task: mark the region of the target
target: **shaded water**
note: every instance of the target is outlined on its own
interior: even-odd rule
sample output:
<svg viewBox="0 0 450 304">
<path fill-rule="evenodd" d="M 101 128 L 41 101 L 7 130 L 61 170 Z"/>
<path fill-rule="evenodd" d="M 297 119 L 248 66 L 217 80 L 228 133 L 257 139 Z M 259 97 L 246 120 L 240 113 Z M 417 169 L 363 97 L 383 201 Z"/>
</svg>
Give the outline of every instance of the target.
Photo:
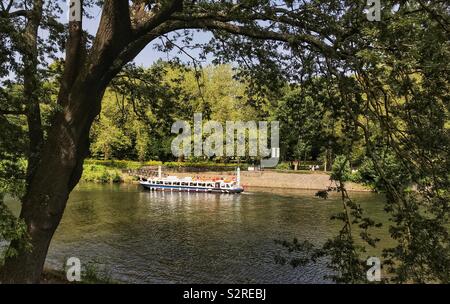
<svg viewBox="0 0 450 304">
<path fill-rule="evenodd" d="M 286 190 L 271 191 L 251 189 L 241 195 L 230 195 L 195 193 L 148 192 L 135 185 L 107 185 L 81 184 L 72 194 L 62 222 L 55 235 L 48 256 L 47 265 L 60 269 L 68 257 L 79 257 L 83 263 L 95 262 L 115 280 L 125 282 L 148 283 L 318 283 L 327 282 L 323 277 L 329 271 L 323 263 L 297 268 L 279 265 L 274 262 L 275 254 L 285 251 L 274 243 L 274 239 L 293 239 L 308 240 L 319 245 L 337 233 L 340 223 L 328 220 L 332 214 L 341 211 L 342 206 L 338 195 L 332 195 L 327 201 L 314 197 L 315 192 Z M 381 196 L 370 193 L 353 193 L 352 195 L 375 220 L 386 222 Z M 386 240 L 386 231 L 386 227 L 377 230 L 377 235 Z"/>
</svg>

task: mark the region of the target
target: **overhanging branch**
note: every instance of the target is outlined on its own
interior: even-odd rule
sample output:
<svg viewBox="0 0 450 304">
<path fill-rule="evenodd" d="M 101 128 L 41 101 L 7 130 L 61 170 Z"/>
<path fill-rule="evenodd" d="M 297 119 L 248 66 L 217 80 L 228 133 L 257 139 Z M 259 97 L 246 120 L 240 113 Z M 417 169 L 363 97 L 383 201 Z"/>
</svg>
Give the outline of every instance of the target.
<svg viewBox="0 0 450 304">
<path fill-rule="evenodd" d="M 26 17 L 30 17 L 30 16 L 32 13 L 32 11 L 28 10 L 17 10 L 12 12 L 6 13 L 9 18 Z"/>
<path fill-rule="evenodd" d="M 182 29 L 194 29 L 217 30 L 221 30 L 232 34 L 244 36 L 251 38 L 258 39 L 278 41 L 287 43 L 291 46 L 297 46 L 302 43 L 310 45 L 328 57 L 333 58 L 340 58 L 346 54 L 337 50 L 332 46 L 326 44 L 314 36 L 306 34 L 297 34 L 283 33 L 264 29 L 254 26 L 239 25 L 237 24 L 210 19 L 201 19 L 197 20 L 193 19 L 194 20 L 176 21 L 173 22 L 173 26 L 175 30 Z"/>
<path fill-rule="evenodd" d="M 174 12 L 181 11 L 183 6 L 183 0 L 173 0 L 171 1 L 158 1 L 151 10 L 152 11 L 146 12 L 145 9 L 146 3 L 143 1 L 134 4 L 131 9 L 131 17 L 134 33 L 138 37 L 139 37 L 145 34 L 149 31 L 155 28 L 161 24 L 169 18 Z"/>
</svg>

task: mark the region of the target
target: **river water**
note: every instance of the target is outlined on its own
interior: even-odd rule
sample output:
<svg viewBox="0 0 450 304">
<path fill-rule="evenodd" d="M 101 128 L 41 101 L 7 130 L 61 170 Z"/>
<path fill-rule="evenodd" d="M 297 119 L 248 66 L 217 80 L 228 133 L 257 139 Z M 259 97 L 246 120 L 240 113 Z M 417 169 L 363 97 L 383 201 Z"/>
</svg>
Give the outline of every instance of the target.
<svg viewBox="0 0 450 304">
<path fill-rule="evenodd" d="M 288 265 L 275 264 L 275 255 L 286 252 L 274 240 L 291 240 L 296 237 L 300 240 L 307 240 L 319 245 L 337 233 L 340 224 L 329 219 L 332 214 L 341 211 L 342 205 L 337 194 L 326 200 L 314 197 L 315 191 L 273 190 L 250 189 L 240 195 L 190 193 L 148 192 L 135 185 L 111 185 L 81 184 L 72 193 L 64 216 L 52 242 L 47 259 L 47 266 L 61 269 L 65 260 L 70 257 L 79 257 L 82 263 L 94 263 L 99 270 L 118 282 L 139 283 L 326 283 L 324 276 L 330 273 L 323 260 L 316 264 L 294 269 Z M 352 197 L 376 220 L 386 223 L 387 219 L 383 211 L 383 196 L 371 193 L 352 193 Z M 386 225 L 375 232 L 382 239 L 381 247 L 389 245 Z M 379 254 L 379 249 L 372 253 Z"/>
</svg>

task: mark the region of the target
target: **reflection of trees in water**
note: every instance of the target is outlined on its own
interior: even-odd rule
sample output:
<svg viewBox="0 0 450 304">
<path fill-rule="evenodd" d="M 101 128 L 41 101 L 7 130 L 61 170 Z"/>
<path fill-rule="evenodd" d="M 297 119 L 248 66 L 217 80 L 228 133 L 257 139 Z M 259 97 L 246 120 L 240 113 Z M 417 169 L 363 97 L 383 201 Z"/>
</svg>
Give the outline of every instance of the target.
<svg viewBox="0 0 450 304">
<path fill-rule="evenodd" d="M 288 236 L 307 238 L 319 244 L 336 231 L 328 218 L 339 206 L 338 198 L 332 197 L 326 201 L 314 198 L 313 192 L 302 192 L 287 196 L 270 193 L 250 192 L 240 195 L 176 192 L 158 192 L 142 191 L 137 187 L 130 188 L 105 185 L 86 185 L 77 189 L 71 197 L 63 223 L 57 233 L 50 255 L 50 261 L 58 267 L 66 256 L 79 256 L 84 262 L 96 260 L 120 279 L 138 282 L 221 282 L 225 283 L 244 282 L 323 282 L 322 277 L 326 269 L 320 264 L 294 270 L 274 264 L 274 257 L 279 249 L 273 240 Z M 361 194 L 361 203 L 365 206 L 377 202 L 378 196 L 370 194 Z"/>
</svg>

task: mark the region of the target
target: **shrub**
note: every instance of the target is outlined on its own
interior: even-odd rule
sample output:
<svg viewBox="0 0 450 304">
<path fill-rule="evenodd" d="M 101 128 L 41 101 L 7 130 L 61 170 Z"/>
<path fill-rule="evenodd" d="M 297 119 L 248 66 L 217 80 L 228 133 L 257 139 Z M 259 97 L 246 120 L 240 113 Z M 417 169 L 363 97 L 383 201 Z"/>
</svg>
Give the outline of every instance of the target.
<svg viewBox="0 0 450 304">
<path fill-rule="evenodd" d="M 108 183 L 118 183 L 122 181 L 120 172 L 116 169 L 111 169 L 103 165 L 85 165 L 81 181 L 85 182 Z"/>
</svg>

